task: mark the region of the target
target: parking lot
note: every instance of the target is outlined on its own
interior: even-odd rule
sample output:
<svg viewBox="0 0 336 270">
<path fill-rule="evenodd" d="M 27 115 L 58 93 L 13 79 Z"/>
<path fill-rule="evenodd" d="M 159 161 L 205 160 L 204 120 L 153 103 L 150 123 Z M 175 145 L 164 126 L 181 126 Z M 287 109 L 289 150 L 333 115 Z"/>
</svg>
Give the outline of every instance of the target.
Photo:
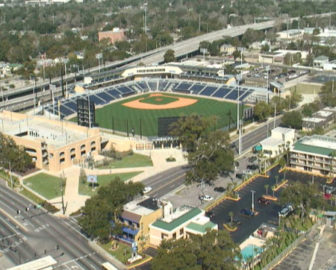
<svg viewBox="0 0 336 270">
<path fill-rule="evenodd" d="M 257 199 L 266 193 L 265 185 L 268 185 L 268 194 L 273 196 L 271 188 L 276 182 L 275 176 L 278 175 L 279 182 L 284 178 L 284 174 L 278 172 L 279 168 L 278 166 L 269 171 L 269 178 L 259 177 L 239 191 L 240 199 L 238 202 L 227 200 L 224 201 L 214 208 L 212 210 L 212 215 L 211 220 L 215 223 L 217 223 L 220 229 L 223 229 L 223 224 L 230 222 L 230 217 L 229 213 L 233 212 L 234 219 L 238 219 L 240 223 L 237 231 L 231 233 L 232 238 L 236 243 L 240 243 L 246 239 L 251 234 L 263 223 L 267 223 L 277 225 L 278 223 L 278 212 L 281 210 L 282 206 L 277 203 L 271 201 L 269 205 L 258 204 Z M 305 183 L 314 181 L 314 183 L 317 183 L 321 191 L 326 183 L 326 179 L 321 177 L 313 177 L 309 175 L 295 172 L 287 171 L 285 177 L 289 182 L 298 181 Z M 259 213 L 252 217 L 243 215 L 240 213 L 242 209 L 251 209 L 252 199 L 252 191 L 255 191 L 254 198 L 255 210 Z M 278 197 L 282 189 L 281 189 L 273 195 Z M 336 187 L 335 181 L 333 184 L 328 184 L 326 185 Z"/>
</svg>

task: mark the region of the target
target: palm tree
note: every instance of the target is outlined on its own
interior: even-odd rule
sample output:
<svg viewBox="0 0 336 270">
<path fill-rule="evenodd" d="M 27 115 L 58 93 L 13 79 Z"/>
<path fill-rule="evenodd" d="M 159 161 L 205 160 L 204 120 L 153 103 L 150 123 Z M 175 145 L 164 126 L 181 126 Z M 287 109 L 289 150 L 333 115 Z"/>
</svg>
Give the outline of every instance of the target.
<svg viewBox="0 0 336 270">
<path fill-rule="evenodd" d="M 229 125 L 228 130 L 230 130 L 231 123 L 232 119 L 232 112 L 230 109 L 227 113 L 227 116 L 229 121 Z"/>
<path fill-rule="evenodd" d="M 277 187 L 273 185 L 271 188 L 273 193 L 273 197 L 275 197 L 274 193 L 275 191 L 275 187 Z"/>
<path fill-rule="evenodd" d="M 279 175 L 276 175 L 275 178 L 275 182 L 276 182 L 275 186 L 278 186 L 278 183 Z"/>
<path fill-rule="evenodd" d="M 229 213 L 230 219 L 230 224 L 234 223 L 233 222 L 233 218 L 234 214 L 231 210 Z"/>
<path fill-rule="evenodd" d="M 266 195 L 268 195 L 268 191 L 269 185 L 267 184 L 264 185 L 266 191 Z"/>
</svg>

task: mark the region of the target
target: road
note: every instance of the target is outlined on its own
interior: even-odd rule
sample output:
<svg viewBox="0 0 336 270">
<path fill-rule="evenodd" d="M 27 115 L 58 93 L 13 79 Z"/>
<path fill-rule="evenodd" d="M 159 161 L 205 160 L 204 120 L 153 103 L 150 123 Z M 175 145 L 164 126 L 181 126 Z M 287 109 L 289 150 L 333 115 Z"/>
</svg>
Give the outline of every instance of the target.
<svg viewBox="0 0 336 270">
<path fill-rule="evenodd" d="M 1 183 L 0 192 L 0 251 L 15 265 L 23 263 L 40 258 L 47 255 L 51 255 L 58 263 L 54 269 L 101 269 L 100 263 L 106 261 L 90 247 L 87 239 L 83 236 L 75 229 L 77 225 L 72 223 L 70 219 L 60 219 L 48 214 L 44 209 L 34 209 L 29 201 L 6 187 L 3 183 Z M 17 210 L 22 211 L 18 216 Z M 24 227 L 18 225 L 17 223 L 21 223 Z M 29 211 L 26 211 L 26 207 L 29 207 Z M 8 219 L 8 214 L 12 217 Z M 0 265 L 2 265 L 0 258 Z"/>
</svg>

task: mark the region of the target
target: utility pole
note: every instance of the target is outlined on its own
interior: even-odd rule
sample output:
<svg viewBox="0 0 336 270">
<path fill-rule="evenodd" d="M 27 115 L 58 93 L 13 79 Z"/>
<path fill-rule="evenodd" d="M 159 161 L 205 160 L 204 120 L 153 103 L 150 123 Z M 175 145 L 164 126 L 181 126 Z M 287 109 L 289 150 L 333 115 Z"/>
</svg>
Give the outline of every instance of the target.
<svg viewBox="0 0 336 270">
<path fill-rule="evenodd" d="M 148 2 L 144 3 L 144 32 L 146 36 L 147 33 L 147 3 Z"/>
<path fill-rule="evenodd" d="M 237 105 L 237 126 L 239 138 L 238 139 L 238 154 L 241 155 L 242 151 L 242 130 L 240 118 L 240 84 L 238 84 L 238 88 Z M 241 76 L 240 80 L 242 81 L 242 70 L 241 68 L 241 72 L 240 76 Z M 241 67 L 242 65 L 242 50 L 241 52 Z"/>
<path fill-rule="evenodd" d="M 255 191 L 253 190 L 251 190 L 252 196 L 251 206 L 251 210 L 253 213 L 255 209 L 254 208 L 254 197 Z"/>
<path fill-rule="evenodd" d="M 276 103 L 275 101 L 274 114 L 274 123 L 273 127 L 275 130 L 276 124 Z"/>
</svg>

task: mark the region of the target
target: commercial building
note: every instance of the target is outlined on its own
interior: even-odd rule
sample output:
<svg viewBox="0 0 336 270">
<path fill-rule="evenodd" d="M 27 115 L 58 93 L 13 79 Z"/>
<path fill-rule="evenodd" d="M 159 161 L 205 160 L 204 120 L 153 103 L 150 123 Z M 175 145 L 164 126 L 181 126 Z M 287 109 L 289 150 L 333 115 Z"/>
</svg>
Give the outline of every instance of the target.
<svg viewBox="0 0 336 270">
<path fill-rule="evenodd" d="M 193 208 L 186 206 L 181 207 L 173 211 L 173 206 L 169 203 L 163 206 L 163 218 L 156 221 L 150 225 L 150 244 L 156 247 L 159 246 L 162 240 L 174 239 L 187 238 L 191 235 L 203 235 L 209 230 L 218 230 L 218 225 L 211 222 L 209 218 L 205 216 L 205 211 L 198 208 Z"/>
<path fill-rule="evenodd" d="M 281 127 L 277 127 L 271 131 L 271 136 L 261 141 L 260 144 L 262 147 L 263 153 L 269 157 L 275 157 L 284 152 L 292 146 L 295 139 L 295 130 L 293 129 L 285 128 Z"/>
<path fill-rule="evenodd" d="M 108 31 L 98 32 L 98 40 L 100 41 L 104 39 L 108 39 L 109 40 L 111 44 L 113 44 L 118 41 L 122 41 L 126 40 L 126 37 L 124 33 L 124 30 L 119 28 L 113 28 L 113 30 L 112 31 Z"/>
<path fill-rule="evenodd" d="M 314 136 L 304 137 L 296 142 L 290 152 L 290 167 L 298 170 L 303 171 L 324 175 L 328 175 L 335 176 L 336 166 L 336 159 L 333 154 L 336 153 L 336 139 L 326 136 L 312 135 Z"/>
<path fill-rule="evenodd" d="M 161 205 L 159 201 L 149 197 L 145 196 L 127 203 L 124 207 L 120 219 L 123 223 L 123 234 L 118 238 L 127 243 L 131 244 L 135 242 L 140 250 L 144 247 L 148 245 L 150 237 L 149 225 L 154 222 L 158 219 L 162 217 L 162 209 Z"/>
<path fill-rule="evenodd" d="M 101 138 L 99 129 L 95 128 L 89 128 L 78 126 L 75 123 L 48 119 L 40 116 L 33 116 L 7 111 L 0 112 L 0 120 L 1 122 L 0 131 L 14 140 L 18 145 L 23 147 L 27 153 L 31 156 L 37 168 L 57 172 L 71 166 L 75 163 L 79 163 L 84 160 L 89 156 L 96 155 L 101 149 Z"/>
<path fill-rule="evenodd" d="M 325 128 L 335 121 L 336 113 L 336 108 L 327 107 L 313 114 L 312 117 L 307 117 L 303 118 L 302 127 L 303 131 L 311 131 L 317 128 Z"/>
<path fill-rule="evenodd" d="M 277 32 L 278 39 L 283 40 L 297 40 L 302 38 L 304 33 L 304 31 L 300 29 L 288 29 L 290 30 L 280 31 L 282 32 Z"/>
</svg>

